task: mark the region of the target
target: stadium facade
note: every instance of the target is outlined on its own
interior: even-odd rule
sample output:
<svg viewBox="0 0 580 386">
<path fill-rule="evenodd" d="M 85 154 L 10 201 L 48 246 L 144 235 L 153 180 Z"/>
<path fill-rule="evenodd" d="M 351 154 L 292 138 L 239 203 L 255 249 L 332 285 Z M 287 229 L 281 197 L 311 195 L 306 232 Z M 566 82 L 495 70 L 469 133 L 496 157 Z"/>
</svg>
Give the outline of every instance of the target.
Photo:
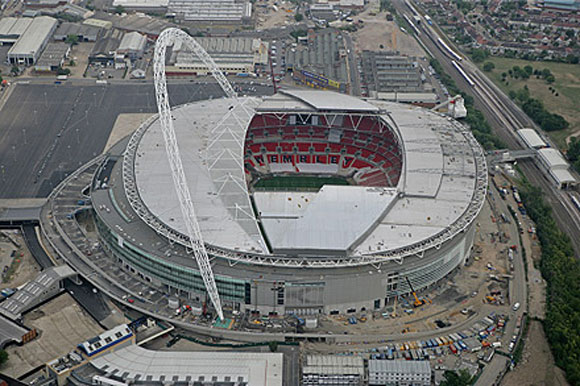
<svg viewBox="0 0 580 386">
<path fill-rule="evenodd" d="M 466 127 L 449 118 L 424 109 L 402 104 L 362 100 L 333 92 L 306 90 L 286 90 L 272 96 L 212 99 L 179 106 L 172 109 L 173 123 L 196 215 L 211 262 L 220 298 L 227 309 L 265 313 L 330 314 L 377 310 L 392 302 L 395 296 L 408 293 L 407 277 L 418 291 L 436 285 L 465 261 L 473 247 L 475 220 L 483 204 L 487 187 L 487 172 L 483 151 Z M 196 262 L 189 253 L 186 225 L 181 212 L 163 142 L 161 125 L 156 115 L 141 125 L 132 136 L 114 146 L 95 174 L 91 194 L 97 228 L 104 245 L 122 268 L 170 294 L 179 294 L 195 305 L 207 300 L 205 287 Z"/>
</svg>

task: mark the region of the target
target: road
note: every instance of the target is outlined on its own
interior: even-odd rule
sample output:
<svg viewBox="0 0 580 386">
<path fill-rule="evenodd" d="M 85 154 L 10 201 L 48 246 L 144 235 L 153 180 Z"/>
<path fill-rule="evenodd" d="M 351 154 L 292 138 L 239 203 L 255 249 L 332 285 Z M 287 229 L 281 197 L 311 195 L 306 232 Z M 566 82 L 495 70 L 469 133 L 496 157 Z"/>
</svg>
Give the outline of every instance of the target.
<svg viewBox="0 0 580 386">
<path fill-rule="evenodd" d="M 476 87 L 471 87 L 465 79 L 452 64 L 452 58 L 442 50 L 441 46 L 436 43 L 437 36 L 434 29 L 423 23 L 419 26 L 422 32 L 418 37 L 421 42 L 440 63 L 446 72 L 453 78 L 459 88 L 474 97 L 476 107 L 482 112 L 497 134 L 510 149 L 518 150 L 525 148 L 518 138 L 516 130 L 523 128 L 534 128 L 538 129 L 534 122 L 506 95 L 473 64 L 466 57 L 461 61 L 461 65 L 466 73 L 476 82 Z M 580 256 L 580 214 L 574 207 L 566 193 L 556 189 L 539 168 L 534 160 L 519 161 L 520 167 L 525 176 L 535 185 L 541 187 L 545 194 L 546 200 L 552 205 L 554 216 L 560 228 L 570 236 L 577 256 Z M 402 0 L 396 0 L 392 3 L 398 11 L 412 18 L 412 13 Z M 454 47 L 451 47 L 457 52 L 461 52 Z"/>
</svg>

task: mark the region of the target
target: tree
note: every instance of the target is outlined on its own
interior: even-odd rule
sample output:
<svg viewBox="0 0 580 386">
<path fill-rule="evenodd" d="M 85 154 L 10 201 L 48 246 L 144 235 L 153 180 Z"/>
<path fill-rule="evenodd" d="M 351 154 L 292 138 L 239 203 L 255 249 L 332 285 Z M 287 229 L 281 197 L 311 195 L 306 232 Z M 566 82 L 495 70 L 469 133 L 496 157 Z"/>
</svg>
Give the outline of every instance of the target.
<svg viewBox="0 0 580 386">
<path fill-rule="evenodd" d="M 8 353 L 4 350 L 0 350 L 0 366 L 4 364 L 8 361 Z"/>
<path fill-rule="evenodd" d="M 489 55 L 488 51 L 487 51 L 484 49 L 473 49 L 471 53 L 472 55 L 473 60 L 476 62 L 483 62 Z"/>
<path fill-rule="evenodd" d="M 491 72 L 495 67 L 494 63 L 489 61 L 483 64 L 483 70 L 487 72 Z"/>
<path fill-rule="evenodd" d="M 532 75 L 533 71 L 533 67 L 530 65 L 526 65 L 524 68 L 524 70 L 528 75 Z"/>
<path fill-rule="evenodd" d="M 68 68 L 64 69 L 61 67 L 60 66 L 57 70 L 57 75 L 69 75 L 71 71 Z"/>
<path fill-rule="evenodd" d="M 123 6 L 119 5 L 115 7 L 115 13 L 120 14 L 126 13 L 125 12 L 125 8 Z"/>
<path fill-rule="evenodd" d="M 303 15 L 299 13 L 296 13 L 294 16 L 296 22 L 301 22 L 303 19 Z"/>
<path fill-rule="evenodd" d="M 546 77 L 546 82 L 549 84 L 551 84 L 555 82 L 555 77 L 552 75 L 550 75 Z"/>
<path fill-rule="evenodd" d="M 73 34 L 69 34 L 71 35 L 68 35 L 65 41 L 65 42 L 71 46 L 77 45 L 79 41 L 79 39 L 78 35 Z"/>
<path fill-rule="evenodd" d="M 442 386 L 466 386 L 471 385 L 472 379 L 467 370 L 463 369 L 458 373 L 454 371 L 446 370 L 443 375 L 444 379 L 440 384 Z"/>
<path fill-rule="evenodd" d="M 270 341 L 268 344 L 269 348 L 271 352 L 276 352 L 278 347 L 278 342 L 274 341 Z"/>
</svg>

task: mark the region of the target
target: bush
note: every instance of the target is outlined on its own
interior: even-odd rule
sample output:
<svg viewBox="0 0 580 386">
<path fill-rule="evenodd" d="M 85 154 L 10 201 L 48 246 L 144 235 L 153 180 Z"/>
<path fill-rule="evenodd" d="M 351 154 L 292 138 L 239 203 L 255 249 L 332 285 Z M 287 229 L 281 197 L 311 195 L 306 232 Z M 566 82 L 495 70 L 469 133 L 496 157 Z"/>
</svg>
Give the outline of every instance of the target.
<svg viewBox="0 0 580 386">
<path fill-rule="evenodd" d="M 487 72 L 491 72 L 495 67 L 494 63 L 489 61 L 483 64 L 483 70 Z"/>
</svg>

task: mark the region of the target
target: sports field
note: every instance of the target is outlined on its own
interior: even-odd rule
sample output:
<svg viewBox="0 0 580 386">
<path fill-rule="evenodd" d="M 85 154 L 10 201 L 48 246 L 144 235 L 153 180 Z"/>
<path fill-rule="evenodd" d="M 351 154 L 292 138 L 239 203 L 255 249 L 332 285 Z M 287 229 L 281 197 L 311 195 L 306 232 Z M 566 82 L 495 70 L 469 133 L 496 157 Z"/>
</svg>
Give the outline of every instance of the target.
<svg viewBox="0 0 580 386">
<path fill-rule="evenodd" d="M 323 185 L 350 185 L 346 179 L 339 177 L 300 176 L 275 176 L 273 177 L 260 179 L 254 187 L 258 190 L 303 191 L 318 191 Z"/>
</svg>

